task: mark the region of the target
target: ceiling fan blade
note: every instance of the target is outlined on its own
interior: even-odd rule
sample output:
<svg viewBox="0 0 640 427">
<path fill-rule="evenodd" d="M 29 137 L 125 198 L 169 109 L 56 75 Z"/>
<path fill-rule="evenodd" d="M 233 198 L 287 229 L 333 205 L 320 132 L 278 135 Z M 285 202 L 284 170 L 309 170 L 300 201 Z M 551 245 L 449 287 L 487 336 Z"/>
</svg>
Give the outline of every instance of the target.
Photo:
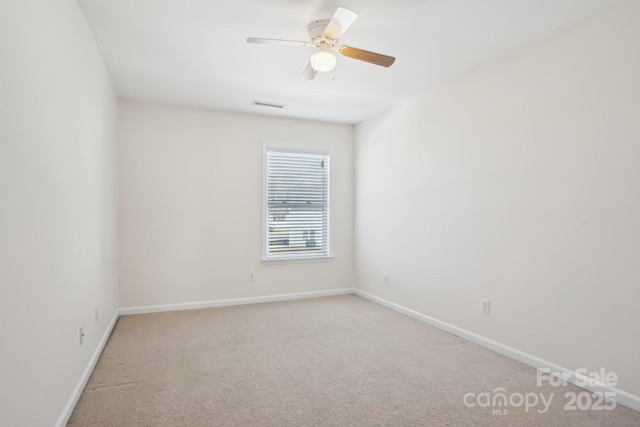
<svg viewBox="0 0 640 427">
<path fill-rule="evenodd" d="M 339 46 L 337 49 L 338 53 L 344 56 L 381 66 L 388 67 L 392 65 L 395 61 L 395 57 L 393 57 L 348 46 Z"/>
<path fill-rule="evenodd" d="M 334 40 L 338 40 L 353 23 L 358 18 L 358 14 L 352 10 L 341 7 L 338 7 L 323 33 L 324 37 Z"/>
<path fill-rule="evenodd" d="M 304 81 L 312 80 L 314 79 L 317 73 L 317 71 L 311 66 L 311 62 L 309 61 L 306 68 L 305 69 L 300 77 L 300 80 L 306 80 Z"/>
<path fill-rule="evenodd" d="M 287 46 L 310 47 L 314 46 L 312 43 L 300 41 L 284 40 L 278 39 L 256 38 L 250 37 L 246 39 L 246 43 L 265 44 L 274 44 Z"/>
</svg>

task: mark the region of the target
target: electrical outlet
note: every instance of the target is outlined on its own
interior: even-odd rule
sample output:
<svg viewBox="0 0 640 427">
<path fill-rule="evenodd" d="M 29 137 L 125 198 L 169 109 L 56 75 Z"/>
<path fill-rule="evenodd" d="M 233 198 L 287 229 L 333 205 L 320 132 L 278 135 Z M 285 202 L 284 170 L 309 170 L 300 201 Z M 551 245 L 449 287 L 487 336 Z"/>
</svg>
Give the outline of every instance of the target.
<svg viewBox="0 0 640 427">
<path fill-rule="evenodd" d="M 490 300 L 487 298 L 481 298 L 480 301 L 480 309 L 481 313 L 488 315 L 490 312 Z"/>
<path fill-rule="evenodd" d="M 84 332 L 84 328 L 82 327 L 80 327 L 79 334 L 80 332 L 79 336 L 80 342 L 79 340 L 80 345 L 83 345 L 85 333 Z"/>
<path fill-rule="evenodd" d="M 388 273 L 384 273 L 384 283 L 385 285 L 389 285 L 390 283 L 389 275 Z"/>
<path fill-rule="evenodd" d="M 98 323 L 99 317 L 99 309 L 97 305 L 95 307 L 95 323 Z"/>
<path fill-rule="evenodd" d="M 255 275 L 254 271 L 249 271 L 248 274 L 248 281 L 251 282 L 255 282 Z"/>
</svg>

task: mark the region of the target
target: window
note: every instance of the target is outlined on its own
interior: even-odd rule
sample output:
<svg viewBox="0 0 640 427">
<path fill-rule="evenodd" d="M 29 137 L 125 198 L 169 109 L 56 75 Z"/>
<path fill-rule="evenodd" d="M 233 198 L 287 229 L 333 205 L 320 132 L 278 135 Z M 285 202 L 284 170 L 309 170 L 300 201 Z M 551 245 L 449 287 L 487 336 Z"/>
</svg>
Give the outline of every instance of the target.
<svg viewBox="0 0 640 427">
<path fill-rule="evenodd" d="M 273 260 L 329 257 L 329 162 L 330 158 L 328 153 L 313 153 L 266 147 L 265 184 L 265 260 Z"/>
</svg>

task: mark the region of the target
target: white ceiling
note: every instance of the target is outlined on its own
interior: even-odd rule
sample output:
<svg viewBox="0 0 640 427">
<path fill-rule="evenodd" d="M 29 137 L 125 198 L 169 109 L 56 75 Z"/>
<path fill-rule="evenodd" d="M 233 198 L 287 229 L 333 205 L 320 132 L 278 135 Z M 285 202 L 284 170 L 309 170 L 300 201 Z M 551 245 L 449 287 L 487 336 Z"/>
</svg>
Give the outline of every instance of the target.
<svg viewBox="0 0 640 427">
<path fill-rule="evenodd" d="M 394 106 L 408 98 L 573 26 L 610 6 L 614 0 L 257 0 L 79 0 L 118 92 L 122 98 L 199 107 L 346 123 L 357 123 Z M 308 41 L 307 26 L 313 20 L 330 18 L 338 5 L 358 12 L 359 17 L 341 39 L 340 43 L 397 57 L 395 64 L 388 69 L 340 56 L 336 68 L 332 73 L 320 73 L 313 81 L 300 81 L 299 77 L 313 52 L 313 48 L 250 44 L 245 43 L 246 37 L 258 37 Z M 250 105 L 253 100 L 285 104 L 282 110 Z"/>
</svg>

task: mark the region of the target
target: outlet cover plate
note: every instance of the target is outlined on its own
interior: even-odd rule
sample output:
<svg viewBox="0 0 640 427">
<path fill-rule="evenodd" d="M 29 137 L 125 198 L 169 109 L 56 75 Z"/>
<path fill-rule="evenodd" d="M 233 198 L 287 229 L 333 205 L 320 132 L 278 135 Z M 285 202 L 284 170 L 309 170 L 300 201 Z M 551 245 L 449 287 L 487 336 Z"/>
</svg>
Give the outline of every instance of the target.
<svg viewBox="0 0 640 427">
<path fill-rule="evenodd" d="M 490 311 L 490 302 L 489 298 L 481 298 L 480 301 L 480 310 L 482 314 L 489 315 Z"/>
</svg>

